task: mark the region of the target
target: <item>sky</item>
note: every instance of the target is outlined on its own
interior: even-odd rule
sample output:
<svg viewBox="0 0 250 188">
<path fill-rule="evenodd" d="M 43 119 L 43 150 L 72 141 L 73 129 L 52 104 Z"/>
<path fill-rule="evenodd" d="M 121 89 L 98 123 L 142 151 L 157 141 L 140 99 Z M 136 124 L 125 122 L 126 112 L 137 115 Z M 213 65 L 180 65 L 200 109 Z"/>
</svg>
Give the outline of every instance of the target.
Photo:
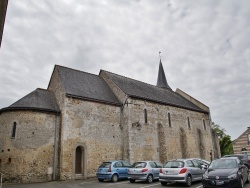
<svg viewBox="0 0 250 188">
<path fill-rule="evenodd" d="M 226 133 L 234 140 L 250 127 L 250 25 L 250 0 L 244 0 L 121 0 L 41 0 L 37 1 L 23 0 L 9 0 L 0 54 L 0 108 L 7 107 L 31 92 L 38 88 L 47 88 L 53 69 L 56 64 L 98 75 L 101 69 L 151 84 L 156 86 L 160 58 L 158 53 L 161 52 L 161 59 L 169 86 L 175 91 L 178 88 L 195 98 L 210 108 L 212 121 L 225 129 Z"/>
</svg>

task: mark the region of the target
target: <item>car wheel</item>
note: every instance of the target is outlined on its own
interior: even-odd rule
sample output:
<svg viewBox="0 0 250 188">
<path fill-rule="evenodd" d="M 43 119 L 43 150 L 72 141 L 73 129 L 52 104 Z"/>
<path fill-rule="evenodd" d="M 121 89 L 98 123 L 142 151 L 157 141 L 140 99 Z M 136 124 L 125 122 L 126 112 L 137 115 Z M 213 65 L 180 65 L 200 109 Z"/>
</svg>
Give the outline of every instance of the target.
<svg viewBox="0 0 250 188">
<path fill-rule="evenodd" d="M 132 183 L 135 183 L 135 180 L 134 179 L 130 179 L 131 184 Z"/>
<path fill-rule="evenodd" d="M 153 176 L 152 175 L 148 175 L 147 180 L 145 180 L 149 183 L 152 183 L 153 181 Z"/>
<path fill-rule="evenodd" d="M 111 179 L 112 182 L 117 182 L 118 180 L 118 175 L 117 174 L 113 174 L 112 178 Z"/>
<path fill-rule="evenodd" d="M 192 179 L 190 175 L 187 176 L 186 185 L 188 187 L 190 187 L 192 183 Z"/>
<path fill-rule="evenodd" d="M 248 172 L 246 183 L 250 183 L 250 172 Z"/>
<path fill-rule="evenodd" d="M 167 182 L 161 182 L 162 187 L 163 186 L 166 186 L 167 184 Z"/>
<path fill-rule="evenodd" d="M 100 182 L 103 182 L 105 180 L 103 179 L 98 178 L 99 183 Z"/>
</svg>

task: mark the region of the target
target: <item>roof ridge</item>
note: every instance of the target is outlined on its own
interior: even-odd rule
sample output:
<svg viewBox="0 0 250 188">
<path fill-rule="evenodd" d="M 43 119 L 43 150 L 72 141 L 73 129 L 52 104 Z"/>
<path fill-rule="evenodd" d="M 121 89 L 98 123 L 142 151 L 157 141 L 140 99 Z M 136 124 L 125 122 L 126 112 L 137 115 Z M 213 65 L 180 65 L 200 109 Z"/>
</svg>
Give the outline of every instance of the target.
<svg viewBox="0 0 250 188">
<path fill-rule="evenodd" d="M 70 68 L 65 66 L 59 65 L 55 65 L 55 67 L 58 67 L 65 68 L 70 70 L 79 72 L 89 74 L 94 76 L 98 76 L 99 78 L 99 75 L 92 73 L 87 72 L 77 69 Z"/>
<path fill-rule="evenodd" d="M 114 73 L 110 72 L 111 71 L 106 71 L 101 69 L 101 71 L 103 71 L 119 76 L 124 77 L 124 78 L 133 80 L 139 82 L 152 86 L 156 88 L 162 89 L 165 90 L 167 89 L 161 88 L 152 84 L 147 83 L 139 80 L 137 80 L 133 78 L 131 78 L 124 76 Z"/>
<path fill-rule="evenodd" d="M 48 89 L 40 88 L 36 88 L 36 90 L 40 90 L 49 91 Z M 34 91 L 35 91 L 35 90 L 34 89 Z"/>
</svg>

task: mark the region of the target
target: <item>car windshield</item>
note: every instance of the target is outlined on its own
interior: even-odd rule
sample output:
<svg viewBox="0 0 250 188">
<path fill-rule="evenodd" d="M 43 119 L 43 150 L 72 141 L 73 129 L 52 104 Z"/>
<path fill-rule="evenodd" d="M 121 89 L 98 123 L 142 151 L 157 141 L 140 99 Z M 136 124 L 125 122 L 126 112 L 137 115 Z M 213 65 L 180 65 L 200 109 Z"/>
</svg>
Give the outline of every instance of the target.
<svg viewBox="0 0 250 188">
<path fill-rule="evenodd" d="M 145 168 L 146 166 L 146 162 L 135 162 L 132 166 L 132 168 Z"/>
<path fill-rule="evenodd" d="M 182 161 L 169 161 L 165 163 L 163 167 L 164 168 L 182 168 L 184 166 L 184 162 Z"/>
<path fill-rule="evenodd" d="M 224 169 L 237 168 L 237 164 L 236 160 L 224 159 L 218 159 L 220 160 L 216 160 L 212 161 L 212 162 L 209 167 L 209 169 Z"/>
<path fill-rule="evenodd" d="M 98 167 L 101 168 L 109 168 L 109 167 L 111 163 L 112 162 L 104 162 Z"/>
</svg>

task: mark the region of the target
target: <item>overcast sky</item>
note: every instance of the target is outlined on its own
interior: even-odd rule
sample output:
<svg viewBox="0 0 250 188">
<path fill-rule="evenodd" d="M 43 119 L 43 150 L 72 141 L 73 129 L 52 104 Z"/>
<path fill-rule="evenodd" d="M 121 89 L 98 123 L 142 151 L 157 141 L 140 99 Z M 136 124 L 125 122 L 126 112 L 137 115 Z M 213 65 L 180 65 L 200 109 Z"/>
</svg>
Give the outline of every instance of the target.
<svg viewBox="0 0 250 188">
<path fill-rule="evenodd" d="M 244 0 L 97 0 L 41 0 L 37 1 L 25 0 L 9 0 L 2 43 L 0 51 L 0 108 L 6 107 L 10 105 L 37 88 L 47 88 L 55 64 L 99 75 L 101 69 L 151 84 L 156 85 L 159 63 L 159 51 L 161 51 L 161 57 L 168 83 L 174 91 L 179 88 L 211 108 L 212 121 L 221 126 L 232 139 L 239 137 L 250 125 L 250 0 Z"/>
</svg>

